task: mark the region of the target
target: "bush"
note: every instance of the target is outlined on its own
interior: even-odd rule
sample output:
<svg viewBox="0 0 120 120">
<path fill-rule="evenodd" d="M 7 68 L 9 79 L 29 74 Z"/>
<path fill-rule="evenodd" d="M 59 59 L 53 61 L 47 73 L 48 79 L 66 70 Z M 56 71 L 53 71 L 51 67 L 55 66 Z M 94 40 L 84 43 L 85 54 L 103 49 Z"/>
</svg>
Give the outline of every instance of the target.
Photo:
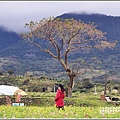
<svg viewBox="0 0 120 120">
<path fill-rule="evenodd" d="M 87 89 L 84 88 L 79 91 L 81 92 L 87 92 Z"/>
<path fill-rule="evenodd" d="M 65 101 L 65 105 L 68 106 L 74 106 L 87 107 L 94 107 L 107 106 L 111 106 L 111 103 L 107 103 L 99 100 L 98 102 L 98 100 L 94 100 L 93 98 L 93 100 L 89 100 L 77 98 L 66 98 Z"/>
</svg>

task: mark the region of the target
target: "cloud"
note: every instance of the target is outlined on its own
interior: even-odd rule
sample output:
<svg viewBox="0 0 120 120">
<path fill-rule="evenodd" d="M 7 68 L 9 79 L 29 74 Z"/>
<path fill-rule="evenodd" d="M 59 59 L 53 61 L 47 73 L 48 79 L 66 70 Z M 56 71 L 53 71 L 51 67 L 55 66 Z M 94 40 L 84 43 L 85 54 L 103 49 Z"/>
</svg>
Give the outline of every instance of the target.
<svg viewBox="0 0 120 120">
<path fill-rule="evenodd" d="M 98 13 L 115 16 L 120 16 L 120 2 L 115 2 L 105 1 L 107 2 L 101 1 L 103 2 L 97 1 L 90 1 L 92 2 L 86 1 L 65 1 L 17 1 L 3 2 L 4 1 L 0 2 L 0 25 L 1 25 L 5 26 L 14 31 L 19 32 L 25 31 L 24 24 L 31 21 L 38 21 L 42 19 L 42 18 L 46 18 L 52 16 L 56 17 L 65 13 L 74 12 L 79 12 L 84 11 L 88 13 Z"/>
</svg>

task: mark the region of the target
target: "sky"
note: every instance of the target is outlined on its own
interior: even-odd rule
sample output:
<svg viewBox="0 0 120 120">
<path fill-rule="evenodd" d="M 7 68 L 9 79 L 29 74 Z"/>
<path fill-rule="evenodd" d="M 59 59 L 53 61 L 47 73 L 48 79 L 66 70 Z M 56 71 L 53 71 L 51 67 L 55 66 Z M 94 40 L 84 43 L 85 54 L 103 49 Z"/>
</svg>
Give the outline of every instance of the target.
<svg viewBox="0 0 120 120">
<path fill-rule="evenodd" d="M 29 23 L 31 21 L 37 22 L 44 18 L 48 18 L 51 16 L 55 17 L 63 14 L 66 13 L 74 12 L 79 13 L 83 12 L 90 13 L 97 13 L 109 15 L 114 16 L 120 16 L 120 2 L 118 1 L 0 1 L 0 26 L 2 26 L 9 30 L 11 30 L 17 33 L 25 32 L 26 30 L 25 26 L 24 28 L 25 23 Z"/>
</svg>

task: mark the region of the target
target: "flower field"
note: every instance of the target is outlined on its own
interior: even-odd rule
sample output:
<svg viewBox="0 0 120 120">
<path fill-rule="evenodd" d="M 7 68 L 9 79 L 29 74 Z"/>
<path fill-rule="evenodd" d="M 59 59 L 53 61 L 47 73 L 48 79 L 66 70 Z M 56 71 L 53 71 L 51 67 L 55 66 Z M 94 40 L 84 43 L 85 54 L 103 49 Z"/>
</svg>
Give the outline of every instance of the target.
<svg viewBox="0 0 120 120">
<path fill-rule="evenodd" d="M 65 106 L 65 110 L 58 110 L 55 106 L 47 107 L 28 106 L 7 106 L 3 105 L 1 106 L 0 107 L 0 118 L 13 118 L 11 119 L 18 118 L 120 118 L 120 107 L 81 107 L 69 106 Z"/>
</svg>

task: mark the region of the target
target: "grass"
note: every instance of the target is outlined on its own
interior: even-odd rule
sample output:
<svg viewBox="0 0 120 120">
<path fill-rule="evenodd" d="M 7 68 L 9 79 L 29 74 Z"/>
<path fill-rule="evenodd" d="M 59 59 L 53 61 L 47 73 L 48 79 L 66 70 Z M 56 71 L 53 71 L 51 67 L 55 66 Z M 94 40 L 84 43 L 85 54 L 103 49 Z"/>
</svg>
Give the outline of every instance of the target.
<svg viewBox="0 0 120 120">
<path fill-rule="evenodd" d="M 89 93 L 83 93 L 75 92 L 77 93 L 73 93 L 73 97 L 71 98 L 67 98 L 66 96 L 65 100 L 64 98 L 66 106 L 72 105 L 75 106 L 86 106 L 90 107 L 88 106 L 92 107 L 90 106 L 97 107 L 105 107 L 103 106 L 109 107 L 114 106 L 116 105 L 111 102 L 103 101 L 101 101 L 101 94 L 99 93 L 96 95 L 95 96 L 93 92 Z M 52 100 L 51 103 L 52 104 L 56 93 L 51 93 L 53 92 L 49 93 L 42 93 L 34 92 L 32 93 L 28 93 L 28 95 L 30 95 L 32 97 L 38 97 L 45 100 L 46 102 L 46 100 L 49 101 L 46 99 Z M 44 106 L 48 106 L 46 105 L 43 103 Z"/>
</svg>

